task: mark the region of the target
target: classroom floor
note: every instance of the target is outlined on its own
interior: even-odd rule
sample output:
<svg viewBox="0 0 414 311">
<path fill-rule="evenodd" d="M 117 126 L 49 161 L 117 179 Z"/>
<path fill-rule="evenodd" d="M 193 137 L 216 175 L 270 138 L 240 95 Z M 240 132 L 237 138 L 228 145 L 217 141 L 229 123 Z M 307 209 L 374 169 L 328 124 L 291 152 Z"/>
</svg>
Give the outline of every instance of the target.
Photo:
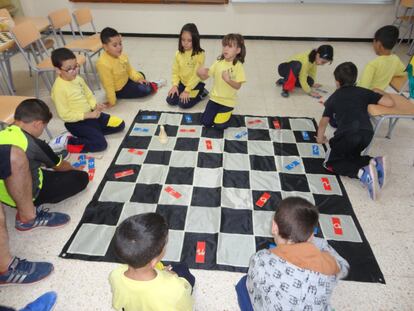
<svg viewBox="0 0 414 311">
<path fill-rule="evenodd" d="M 388 185 L 381 193 L 379 199 L 374 202 L 369 199 L 366 190 L 362 188 L 357 180 L 342 178 L 355 212 L 385 277 L 387 285 L 368 283 L 340 282 L 333 294 L 332 305 L 336 310 L 414 310 L 414 235 L 411 230 L 414 219 L 414 192 L 413 188 L 414 170 L 414 122 L 410 120 L 401 120 L 396 127 L 391 140 L 384 138 L 385 126 L 376 139 L 370 155 L 387 155 L 391 164 L 391 172 Z M 76 227 L 85 207 L 92 197 L 126 132 L 108 136 L 108 148 L 97 161 L 95 179 L 84 192 L 62 203 L 49 207 L 54 211 L 66 212 L 72 217 L 70 224 L 60 229 L 51 230 L 43 229 L 32 232 L 20 233 L 14 229 L 15 210 L 5 208 L 10 238 L 10 247 L 13 255 L 32 260 L 42 260 L 52 262 L 56 268 L 53 274 L 45 280 L 33 285 L 0 287 L 0 303 L 20 308 L 46 291 L 53 290 L 58 293 L 58 301 L 55 310 L 102 310 L 111 310 L 111 294 L 107 276 L 118 264 L 60 259 L 58 254 Z M 319 121 L 323 108 L 317 101 L 299 90 L 288 99 L 280 97 L 280 89 L 275 84 L 277 65 L 291 55 L 318 46 L 320 42 L 259 41 L 248 40 L 245 68 L 248 82 L 239 90 L 239 104 L 234 113 L 258 115 L 312 117 Z M 133 66 L 146 74 L 148 79 L 165 78 L 170 82 L 172 60 L 177 46 L 177 39 L 139 38 L 124 38 L 124 49 L 128 53 Z M 195 310 L 238 310 L 234 286 L 243 274 L 214 271 L 192 270 L 196 278 L 196 286 L 194 292 Z M 333 64 L 319 67 L 318 80 L 327 90 L 334 91 L 333 69 L 342 61 L 353 61 L 361 71 L 364 64 L 375 56 L 370 43 L 333 43 L 335 54 Z M 128 128 L 139 109 L 174 111 L 179 109 L 167 105 L 165 100 L 170 83 L 151 98 L 137 100 L 122 100 L 108 112 L 124 119 Z M 34 84 L 22 57 L 18 55 L 11 60 L 18 95 L 34 95 Z M 210 65 L 221 51 L 220 40 L 202 40 L 201 44 L 206 51 L 206 65 Z M 46 88 L 41 91 L 42 99 L 49 104 L 55 116 L 49 126 L 53 134 L 59 134 L 64 130 L 63 123 L 57 117 Z M 190 110 L 194 112 L 203 111 L 205 101 Z M 97 97 L 103 99 L 103 91 L 96 91 Z M 406 63 L 407 59 L 401 50 L 401 56 Z"/>
</svg>

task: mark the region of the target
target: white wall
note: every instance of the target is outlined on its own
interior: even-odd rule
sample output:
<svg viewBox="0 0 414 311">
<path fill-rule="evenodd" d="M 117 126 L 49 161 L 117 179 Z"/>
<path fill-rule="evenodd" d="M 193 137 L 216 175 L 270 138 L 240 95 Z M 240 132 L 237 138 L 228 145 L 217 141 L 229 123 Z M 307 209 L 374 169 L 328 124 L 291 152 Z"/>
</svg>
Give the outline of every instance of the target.
<svg viewBox="0 0 414 311">
<path fill-rule="evenodd" d="M 64 7 L 71 9 L 86 6 L 91 7 L 98 30 L 106 26 L 111 26 L 124 33 L 146 33 L 177 34 L 184 23 L 191 22 L 196 23 L 201 34 L 219 35 L 231 32 L 239 32 L 244 35 L 267 36 L 367 38 L 371 38 L 376 29 L 386 24 L 392 23 L 394 16 L 394 5 L 340 5 L 304 4 L 243 4 L 239 3 L 226 5 L 197 5 L 135 4 L 79 3 L 74 3 L 67 0 L 20 0 L 25 14 L 29 16 L 45 16 L 51 11 Z"/>
</svg>

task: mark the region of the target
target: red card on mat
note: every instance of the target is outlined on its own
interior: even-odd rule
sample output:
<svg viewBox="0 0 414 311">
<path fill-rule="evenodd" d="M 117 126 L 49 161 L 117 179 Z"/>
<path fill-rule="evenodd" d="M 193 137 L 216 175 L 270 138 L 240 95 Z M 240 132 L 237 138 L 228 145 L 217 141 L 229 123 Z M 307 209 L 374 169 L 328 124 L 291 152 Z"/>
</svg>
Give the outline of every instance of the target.
<svg viewBox="0 0 414 311">
<path fill-rule="evenodd" d="M 205 143 L 207 150 L 212 150 L 212 141 L 210 140 L 206 140 Z"/>
<path fill-rule="evenodd" d="M 264 193 L 263 193 L 261 197 L 257 200 L 256 205 L 260 207 L 263 207 L 271 196 L 270 195 L 270 194 L 266 192 Z"/>
<path fill-rule="evenodd" d="M 274 120 L 273 123 L 275 129 L 280 129 L 281 128 L 280 123 L 278 120 Z"/>
<path fill-rule="evenodd" d="M 92 169 L 88 170 L 88 173 L 89 181 L 92 181 L 94 177 L 95 171 L 95 169 Z"/>
<path fill-rule="evenodd" d="M 324 177 L 320 179 L 322 180 L 321 181 L 325 190 L 329 191 L 333 190 L 331 188 L 331 186 L 328 178 Z"/>
<path fill-rule="evenodd" d="M 127 170 L 118 172 L 115 173 L 114 176 L 116 179 L 132 175 L 134 174 L 134 170 L 132 169 Z"/>
<path fill-rule="evenodd" d="M 179 132 L 181 132 L 185 133 L 186 132 L 191 133 L 195 133 L 195 129 L 193 128 L 189 129 L 180 129 Z"/>
<path fill-rule="evenodd" d="M 339 235 L 343 235 L 343 230 L 341 224 L 340 218 L 336 217 L 332 217 L 332 221 L 334 232 L 335 234 Z"/>
<path fill-rule="evenodd" d="M 182 196 L 179 192 L 175 191 L 172 187 L 168 186 L 165 189 L 165 191 L 173 196 L 178 199 L 179 198 Z"/>
<path fill-rule="evenodd" d="M 144 153 L 143 151 L 136 149 L 130 148 L 132 149 L 128 149 L 128 152 L 139 155 L 143 155 Z"/>
<path fill-rule="evenodd" d="M 255 124 L 262 123 L 262 121 L 258 119 L 256 119 L 254 120 L 248 121 L 248 124 Z"/>
<path fill-rule="evenodd" d="M 196 251 L 196 255 L 195 262 L 198 263 L 203 263 L 205 262 L 205 258 L 206 244 L 204 241 L 198 241 L 197 244 Z"/>
</svg>

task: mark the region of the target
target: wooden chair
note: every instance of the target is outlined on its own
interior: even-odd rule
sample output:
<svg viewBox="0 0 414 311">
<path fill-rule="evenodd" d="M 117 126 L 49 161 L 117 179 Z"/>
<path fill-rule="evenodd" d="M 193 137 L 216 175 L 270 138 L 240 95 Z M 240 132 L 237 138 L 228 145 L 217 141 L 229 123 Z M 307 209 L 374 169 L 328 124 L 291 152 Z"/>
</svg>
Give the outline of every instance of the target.
<svg viewBox="0 0 414 311">
<path fill-rule="evenodd" d="M 396 106 L 391 107 L 387 107 L 379 105 L 368 105 L 368 111 L 374 124 L 374 137 L 376 136 L 382 123 L 388 120 L 390 121 L 386 138 L 391 139 L 391 135 L 394 128 L 399 119 L 414 119 L 414 103 L 408 99 L 403 96 L 396 94 L 387 94 L 392 96 Z M 367 154 L 372 145 L 374 138 L 366 149 L 365 148 L 364 154 Z"/>
<path fill-rule="evenodd" d="M 412 35 L 414 27 L 414 0 L 399 0 L 398 4 L 396 7 L 395 15 L 395 19 L 393 25 L 397 26 L 400 32 L 401 37 L 398 43 L 393 50 L 396 50 L 405 39 L 409 41 L 412 40 Z M 406 30 L 402 33 L 403 28 Z M 409 52 L 411 48 L 410 45 Z"/>
<path fill-rule="evenodd" d="M 82 8 L 74 11 L 72 14 L 79 33 L 82 38 L 86 38 L 86 37 L 90 39 L 95 40 L 101 45 L 100 36 L 96 29 L 91 12 L 89 8 Z M 88 37 L 86 36 L 82 30 L 82 26 L 83 27 L 88 25 L 90 25 L 91 29 L 93 30 L 94 34 Z"/>
<path fill-rule="evenodd" d="M 96 83 L 99 90 L 100 86 L 94 65 L 91 58 L 99 53 L 102 49 L 102 45 L 99 39 L 99 36 L 96 35 L 89 37 L 82 36 L 81 38 L 76 38 L 76 36 L 72 26 L 72 19 L 68 8 L 61 9 L 51 12 L 48 16 L 53 31 L 57 41 L 59 36 L 62 43 L 65 47 L 76 52 L 83 53 L 87 58 L 91 68 Z M 69 27 L 72 34 L 73 40 L 68 43 L 66 43 L 65 39 L 62 32 L 62 28 Z M 83 21 L 84 16 L 81 13 L 81 20 Z"/>
<path fill-rule="evenodd" d="M 50 93 L 54 78 L 55 69 L 52 63 L 47 49 L 41 39 L 41 36 L 39 32 L 31 21 L 26 21 L 12 28 L 11 32 L 20 51 L 31 69 L 35 75 L 35 96 L 39 99 L 39 76 L 41 76 Z M 77 61 L 80 66 L 84 65 L 86 61 L 85 57 L 82 55 L 77 55 Z M 26 52 L 30 53 L 32 57 L 30 59 L 26 54 Z"/>
</svg>

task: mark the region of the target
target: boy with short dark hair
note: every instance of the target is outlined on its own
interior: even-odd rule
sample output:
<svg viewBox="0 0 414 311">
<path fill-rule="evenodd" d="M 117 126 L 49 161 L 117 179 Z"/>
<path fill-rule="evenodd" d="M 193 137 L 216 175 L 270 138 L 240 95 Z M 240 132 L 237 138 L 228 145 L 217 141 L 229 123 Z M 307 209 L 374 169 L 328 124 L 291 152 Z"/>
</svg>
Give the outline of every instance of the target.
<svg viewBox="0 0 414 311">
<path fill-rule="evenodd" d="M 77 153 L 88 152 L 98 152 L 107 149 L 107 142 L 104 136 L 124 130 L 125 125 L 124 121 L 117 117 L 101 112 L 106 108 L 106 104 L 97 104 L 95 97 L 85 82 L 78 74 L 79 65 L 73 52 L 65 48 L 60 48 L 53 51 L 51 57 L 53 65 L 56 69 L 58 75 L 53 86 L 51 94 L 59 116 L 64 121 L 65 126 L 72 136 L 56 139 L 55 141 L 61 141 L 69 152 Z M 64 144 L 67 139 L 67 145 Z"/>
<path fill-rule="evenodd" d="M 99 58 L 96 65 L 99 76 L 106 93 L 107 99 L 111 106 L 115 105 L 117 98 L 122 98 L 127 99 L 144 97 L 156 92 L 159 87 L 165 85 L 165 80 L 161 80 L 156 83 L 147 81 L 144 74 L 135 70 L 129 62 L 128 56 L 123 52 L 122 39 L 121 35 L 114 29 L 109 27 L 106 27 L 101 31 L 100 36 L 104 51 Z"/>
<path fill-rule="evenodd" d="M 246 283 L 251 302 L 255 310 L 331 310 L 329 301 L 334 287 L 340 279 L 347 275 L 349 268 L 348 262 L 337 253 L 324 239 L 313 237 L 313 229 L 317 226 L 319 214 L 316 207 L 304 199 L 297 197 L 291 197 L 281 201 L 274 216 L 272 224 L 272 234 L 276 244 L 275 248 L 261 250 L 251 257 Z"/>
<path fill-rule="evenodd" d="M 168 225 L 161 215 L 154 213 L 145 213 L 132 216 L 124 220 L 117 229 L 114 237 L 115 251 L 118 257 L 126 264 L 119 267 L 111 272 L 109 279 L 113 295 L 112 304 L 114 309 L 127 311 L 146 310 L 167 310 L 188 311 L 192 310 L 193 302 L 191 295 L 192 288 L 195 280 L 187 268 L 178 264 L 177 268 L 164 267 L 160 261 L 164 255 L 168 236 Z"/>
<path fill-rule="evenodd" d="M 384 186 L 386 178 L 386 158 L 381 156 L 373 158 L 369 156 L 362 156 L 361 153 L 370 143 L 373 137 L 374 132 L 367 109 L 369 104 L 377 104 L 389 107 L 394 105 L 393 99 L 387 94 L 380 94 L 364 88 L 355 86 L 356 79 L 358 74 L 357 67 L 351 62 L 346 62 L 337 66 L 334 73 L 337 89 L 328 99 L 325 103 L 325 109 L 320 121 L 316 139 L 318 143 L 326 143 L 325 131 L 328 124 L 334 117 L 337 123 L 337 128 L 333 137 L 329 140 L 330 150 L 327 152 L 324 167 L 331 172 L 353 178 L 359 178 L 362 183 L 368 190 L 370 198 L 376 200 L 379 185 L 380 189 Z"/>
<path fill-rule="evenodd" d="M 394 76 L 401 76 L 406 75 L 405 68 L 406 66 L 403 64 L 398 56 L 392 53 L 393 48 L 397 42 L 399 37 L 399 32 L 398 28 L 392 25 L 387 25 L 377 30 L 374 36 L 373 44 L 373 48 L 378 57 L 368 63 L 365 67 L 359 82 L 358 81 L 358 86 L 366 88 L 371 90 L 376 89 L 384 91 L 388 86 Z"/>
</svg>

